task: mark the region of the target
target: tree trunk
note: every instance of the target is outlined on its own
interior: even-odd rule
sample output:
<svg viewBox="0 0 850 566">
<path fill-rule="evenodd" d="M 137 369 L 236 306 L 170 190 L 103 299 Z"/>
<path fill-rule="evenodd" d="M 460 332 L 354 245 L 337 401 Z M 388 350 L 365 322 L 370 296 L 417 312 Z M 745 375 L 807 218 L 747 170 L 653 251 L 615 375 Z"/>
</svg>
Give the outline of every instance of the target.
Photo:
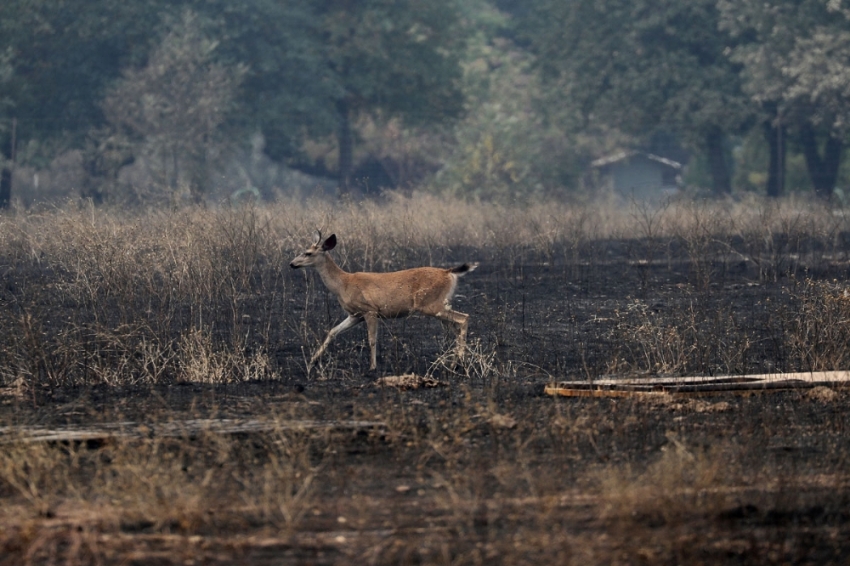
<svg viewBox="0 0 850 566">
<path fill-rule="evenodd" d="M 769 156 L 768 175 L 766 189 L 766 193 L 768 197 L 775 198 L 779 197 L 784 191 L 786 159 L 786 130 L 784 126 L 780 124 L 774 125 L 773 120 L 763 122 L 764 134 L 769 147 Z"/>
<path fill-rule="evenodd" d="M 12 170 L 4 166 L 0 172 L 0 209 L 5 209 L 9 208 L 11 201 L 12 177 Z"/>
<path fill-rule="evenodd" d="M 205 139 L 198 147 L 192 149 L 188 152 L 186 157 L 188 161 L 190 194 L 195 204 L 199 204 L 203 203 L 204 195 L 208 188 L 209 180 L 209 176 L 206 149 L 209 140 Z"/>
<path fill-rule="evenodd" d="M 829 134 L 825 144 L 823 157 L 821 157 L 814 127 L 810 124 L 804 124 L 800 130 L 800 136 L 809 175 L 816 195 L 821 198 L 827 200 L 831 198 L 835 187 L 843 149 L 843 141 Z"/>
<path fill-rule="evenodd" d="M 11 134 L 8 146 L 8 154 L 4 148 L 3 153 L 5 167 L 0 167 L 0 209 L 7 209 L 11 206 L 12 193 L 13 175 L 16 158 L 16 142 L 17 120 L 13 117 L 11 125 Z"/>
<path fill-rule="evenodd" d="M 348 101 L 344 99 L 337 102 L 338 117 L 339 121 L 338 140 L 339 147 L 338 172 L 338 191 L 340 196 L 347 195 L 350 191 L 350 183 L 352 171 L 352 158 L 353 144 L 350 120 L 350 111 Z"/>
<path fill-rule="evenodd" d="M 724 145 L 724 133 L 718 128 L 712 128 L 706 137 L 706 147 L 708 156 L 709 166 L 713 181 L 713 190 L 715 194 L 719 196 L 731 193 L 731 177 L 726 157 Z"/>
<path fill-rule="evenodd" d="M 85 174 L 82 181 L 82 187 L 80 193 L 81 197 L 85 199 L 91 199 L 92 203 L 96 205 L 101 205 L 104 200 L 103 188 L 105 183 L 103 172 L 102 160 L 102 156 L 98 148 L 93 148 L 89 147 L 83 152 L 82 167 Z"/>
</svg>

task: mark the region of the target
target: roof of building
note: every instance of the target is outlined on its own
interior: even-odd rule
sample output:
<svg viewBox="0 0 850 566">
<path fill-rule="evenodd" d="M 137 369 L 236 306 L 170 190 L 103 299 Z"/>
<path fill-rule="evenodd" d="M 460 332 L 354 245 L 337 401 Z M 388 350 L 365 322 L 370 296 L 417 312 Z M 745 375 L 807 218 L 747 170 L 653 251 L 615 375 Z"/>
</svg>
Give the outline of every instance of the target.
<svg viewBox="0 0 850 566">
<path fill-rule="evenodd" d="M 627 159 L 636 155 L 641 155 L 650 160 L 672 168 L 678 170 L 682 169 L 683 165 L 681 163 L 649 153 L 635 150 L 622 151 L 594 160 L 591 164 L 592 167 L 599 168 L 614 164 Z"/>
</svg>

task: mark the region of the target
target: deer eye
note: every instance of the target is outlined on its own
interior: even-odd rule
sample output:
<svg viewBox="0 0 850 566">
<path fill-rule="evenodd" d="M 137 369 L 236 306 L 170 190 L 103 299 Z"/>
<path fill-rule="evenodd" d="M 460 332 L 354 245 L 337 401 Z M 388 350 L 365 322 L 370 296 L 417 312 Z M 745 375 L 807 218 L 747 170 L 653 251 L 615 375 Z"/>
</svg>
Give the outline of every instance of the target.
<svg viewBox="0 0 850 566">
<path fill-rule="evenodd" d="M 313 254 L 313 252 L 304 252 L 304 255 L 307 256 L 312 256 Z"/>
</svg>

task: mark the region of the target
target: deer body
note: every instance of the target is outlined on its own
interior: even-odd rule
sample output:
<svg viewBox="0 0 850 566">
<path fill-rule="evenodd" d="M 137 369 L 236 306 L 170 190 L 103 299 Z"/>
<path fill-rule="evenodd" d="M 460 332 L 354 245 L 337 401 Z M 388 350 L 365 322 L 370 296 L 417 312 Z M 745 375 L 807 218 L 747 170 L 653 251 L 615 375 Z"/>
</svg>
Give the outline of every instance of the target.
<svg viewBox="0 0 850 566">
<path fill-rule="evenodd" d="M 323 241 L 319 233 L 310 248 L 291 261 L 290 268 L 313 267 L 317 270 L 325 286 L 335 295 L 348 316 L 343 322 L 331 329 L 323 343 L 310 360 L 310 367 L 316 362 L 336 335 L 366 321 L 371 354 L 371 370 L 376 370 L 377 328 L 379 319 L 403 317 L 418 313 L 431 316 L 455 325 L 458 330 L 458 355 L 463 356 L 468 323 L 468 315 L 452 310 L 450 304 L 459 277 L 476 268 L 477 264 L 467 264 L 449 269 L 422 267 L 387 273 L 375 273 L 365 272 L 349 273 L 338 267 L 328 253 L 336 244 L 336 238 L 333 234 Z"/>
</svg>

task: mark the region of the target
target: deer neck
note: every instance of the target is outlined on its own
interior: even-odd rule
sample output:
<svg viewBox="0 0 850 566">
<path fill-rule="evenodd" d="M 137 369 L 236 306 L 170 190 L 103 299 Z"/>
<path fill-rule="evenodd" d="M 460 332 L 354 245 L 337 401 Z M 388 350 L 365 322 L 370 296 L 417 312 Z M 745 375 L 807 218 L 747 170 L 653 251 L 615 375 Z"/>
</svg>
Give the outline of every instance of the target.
<svg viewBox="0 0 850 566">
<path fill-rule="evenodd" d="M 336 264 L 330 256 L 326 255 L 324 261 L 315 266 L 325 286 L 334 294 L 339 296 L 344 286 L 344 277 L 348 274 Z"/>
</svg>

